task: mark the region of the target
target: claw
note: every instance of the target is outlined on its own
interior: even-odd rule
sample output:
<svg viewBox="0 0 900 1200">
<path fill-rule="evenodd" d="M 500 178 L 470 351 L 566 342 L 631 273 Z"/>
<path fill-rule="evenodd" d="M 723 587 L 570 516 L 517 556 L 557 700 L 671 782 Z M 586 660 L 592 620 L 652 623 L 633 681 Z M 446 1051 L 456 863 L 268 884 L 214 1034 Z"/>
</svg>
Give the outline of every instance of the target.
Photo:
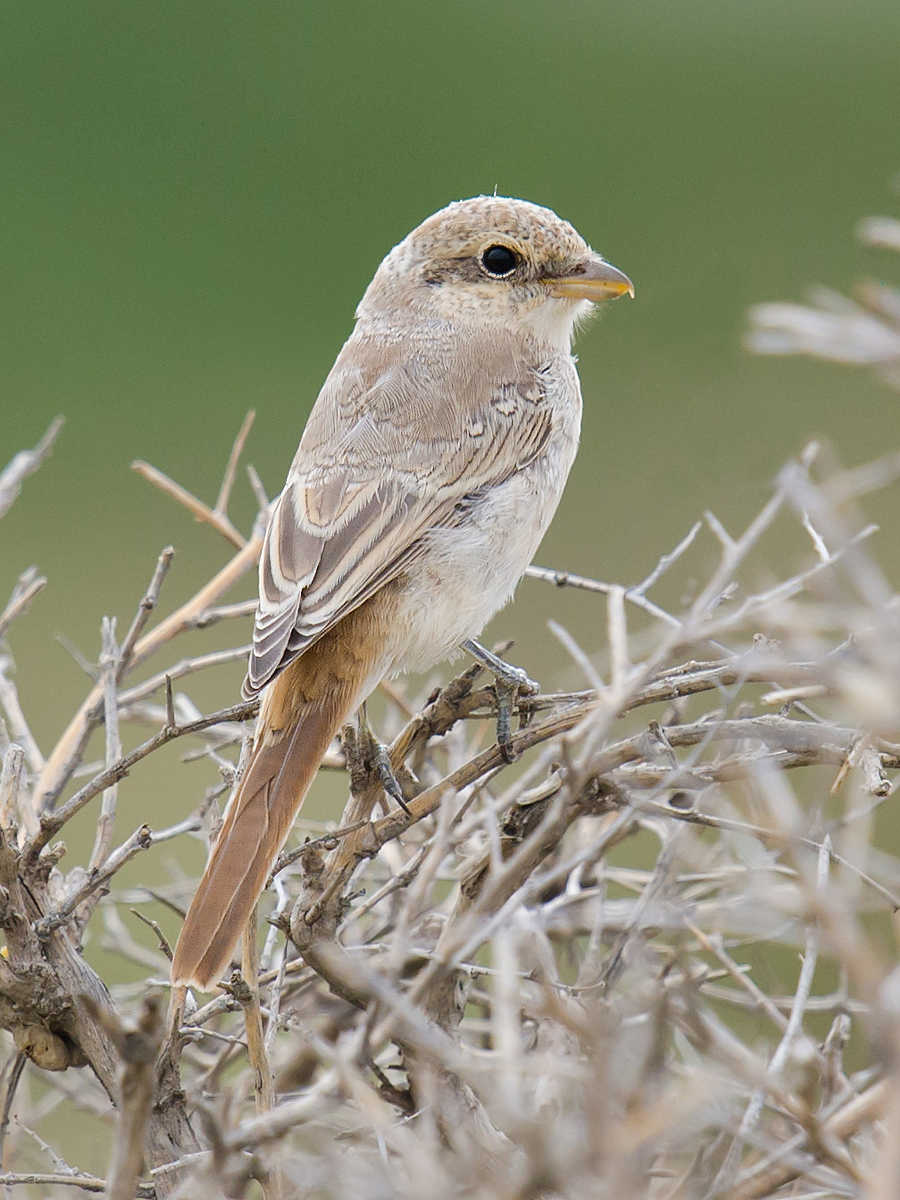
<svg viewBox="0 0 900 1200">
<path fill-rule="evenodd" d="M 385 745 L 377 739 L 372 737 L 372 746 L 375 765 L 380 782 L 385 791 L 399 806 L 407 815 L 411 815 L 411 811 L 408 806 L 397 778 L 393 771 Z"/>
<path fill-rule="evenodd" d="M 528 677 L 525 671 L 502 660 L 475 641 L 471 639 L 462 644 L 464 649 L 494 676 L 497 701 L 497 742 L 502 755 L 507 764 L 514 762 L 518 756 L 512 750 L 512 717 L 516 701 L 520 695 L 534 695 L 540 691 L 539 684 Z"/>
<path fill-rule="evenodd" d="M 386 746 L 376 736 L 369 725 L 364 704 L 359 713 L 360 740 L 366 742 L 371 752 L 372 761 L 380 783 L 386 794 L 390 796 L 407 815 L 411 814 L 400 784 L 392 768 Z"/>
</svg>

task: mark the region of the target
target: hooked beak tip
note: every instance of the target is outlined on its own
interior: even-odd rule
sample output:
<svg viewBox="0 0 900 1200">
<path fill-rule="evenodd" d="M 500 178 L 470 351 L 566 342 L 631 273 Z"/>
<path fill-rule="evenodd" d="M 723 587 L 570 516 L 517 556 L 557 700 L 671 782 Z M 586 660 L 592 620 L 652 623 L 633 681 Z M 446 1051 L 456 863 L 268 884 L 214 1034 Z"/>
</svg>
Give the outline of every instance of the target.
<svg viewBox="0 0 900 1200">
<path fill-rule="evenodd" d="M 558 298 L 581 299 L 594 302 L 618 298 L 626 293 L 634 298 L 634 287 L 630 278 L 618 269 L 598 256 L 594 256 L 566 275 L 547 280 L 551 295 Z"/>
</svg>

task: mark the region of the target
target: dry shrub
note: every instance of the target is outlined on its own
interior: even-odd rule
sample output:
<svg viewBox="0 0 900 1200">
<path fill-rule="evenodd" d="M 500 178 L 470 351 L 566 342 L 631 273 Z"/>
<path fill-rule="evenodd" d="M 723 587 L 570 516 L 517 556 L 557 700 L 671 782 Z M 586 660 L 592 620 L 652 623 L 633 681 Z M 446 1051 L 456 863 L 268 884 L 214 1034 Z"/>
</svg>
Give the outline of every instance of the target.
<svg viewBox="0 0 900 1200">
<path fill-rule="evenodd" d="M 900 289 L 880 281 L 868 280 L 858 284 L 849 298 L 826 287 L 811 289 L 807 305 L 779 302 L 758 305 L 751 309 L 748 348 L 759 353 L 777 355 L 804 354 L 834 362 L 873 366 L 880 380 L 900 389 Z M 900 251 L 900 220 L 887 216 L 865 218 L 857 227 L 857 238 L 865 246 Z"/>
<path fill-rule="evenodd" d="M 234 558 L 193 598 L 154 625 L 171 553 L 164 552 L 124 639 L 104 620 L 102 655 L 87 697 L 46 761 L 31 736 L 5 660 L 0 689 L 5 718 L 0 806 L 0 915 L 8 944 L 0 961 L 0 1024 L 10 1032 L 2 1121 L 4 1184 L 47 1197 L 78 1188 L 117 1196 L 383 1198 L 748 1199 L 767 1196 L 894 1196 L 900 1176 L 900 1075 L 897 1058 L 900 994 L 891 917 L 900 904 L 900 859 L 874 839 L 900 757 L 900 607 L 876 561 L 860 501 L 900 477 L 900 455 L 848 470 L 815 445 L 784 469 L 764 510 L 737 536 L 709 513 L 640 585 L 627 588 L 534 568 L 537 577 L 603 594 L 607 617 L 606 652 L 593 659 L 558 629 L 563 652 L 584 672 L 584 691 L 521 696 L 513 766 L 493 745 L 494 685 L 475 666 L 423 701 L 390 687 L 382 731 L 410 813 L 386 804 L 371 745 L 349 728 L 324 767 L 348 771 L 350 794 L 340 823 L 310 839 L 301 827 L 276 869 L 259 961 L 224 982 L 216 998 L 176 996 L 163 1023 L 167 944 L 151 952 L 130 937 L 121 912 L 149 895 L 116 887 L 122 864 L 170 839 L 210 833 L 217 798 L 165 831 L 145 825 L 116 845 L 116 787 L 161 745 L 182 737 L 221 766 L 228 785 L 252 703 L 200 717 L 186 692 L 196 673 L 243 650 L 173 659 L 182 632 L 248 616 L 252 605 L 227 603 L 228 590 L 255 564 L 262 520 L 246 540 L 227 518 L 228 497 L 249 425 L 244 424 L 216 504 L 209 507 L 142 463 L 139 469 L 235 545 Z M 75 1105 L 117 1126 L 108 1180 L 80 1176 L 39 1135 L 54 1115 Z M 112 930 L 120 953 L 145 965 L 154 988 L 107 988 L 80 953 L 88 920 Z M 683 612 L 668 612 L 653 600 L 655 585 L 677 562 L 701 571 L 715 541 L 718 562 Z M 69 865 L 55 841 L 69 819 L 90 803 L 98 815 L 94 848 L 85 864 Z M 781 579 L 762 572 L 771 543 L 794 523 L 797 570 Z M 49 448 L 48 439 L 0 474 L 0 513 Z M 0 633 L 23 613 L 42 581 L 26 573 L 0 619 Z M 92 732 L 105 728 L 106 765 L 86 780 L 76 776 Z M 152 738 L 123 755 L 118 727 L 133 720 L 156 723 Z M 176 879 L 152 894 L 183 912 L 191 886 Z M 21 1085 L 24 1070 L 47 1083 L 41 1099 Z"/>
</svg>

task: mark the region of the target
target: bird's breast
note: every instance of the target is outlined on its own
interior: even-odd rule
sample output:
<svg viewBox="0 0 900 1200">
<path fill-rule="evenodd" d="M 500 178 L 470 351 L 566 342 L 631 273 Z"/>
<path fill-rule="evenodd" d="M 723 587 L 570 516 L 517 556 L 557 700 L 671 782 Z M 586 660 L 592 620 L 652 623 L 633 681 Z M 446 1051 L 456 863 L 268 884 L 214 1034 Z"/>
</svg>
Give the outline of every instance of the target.
<svg viewBox="0 0 900 1200">
<path fill-rule="evenodd" d="M 425 536 L 423 552 L 397 584 L 397 629 L 401 631 L 392 672 L 423 671 L 455 650 L 462 641 L 478 636 L 491 617 L 509 601 L 517 584 L 534 555 L 558 506 L 577 448 L 581 407 L 577 376 L 572 368 L 547 392 L 554 418 L 551 433 L 539 456 L 503 481 L 472 496 L 462 508 L 457 521 L 432 528 Z"/>
</svg>

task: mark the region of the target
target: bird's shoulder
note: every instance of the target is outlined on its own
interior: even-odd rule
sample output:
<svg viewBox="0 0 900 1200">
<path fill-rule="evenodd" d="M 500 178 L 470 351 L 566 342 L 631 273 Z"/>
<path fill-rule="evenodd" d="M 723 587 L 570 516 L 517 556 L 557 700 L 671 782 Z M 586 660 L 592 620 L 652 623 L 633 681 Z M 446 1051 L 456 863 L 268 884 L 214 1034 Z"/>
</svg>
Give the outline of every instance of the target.
<svg viewBox="0 0 900 1200">
<path fill-rule="evenodd" d="M 365 465 L 387 460 L 397 469 L 407 460 L 414 470 L 423 456 L 432 457 L 441 447 L 504 432 L 509 425 L 544 424 L 548 415 L 544 411 L 575 371 L 569 356 L 555 355 L 505 331 L 465 331 L 443 337 L 440 330 L 426 330 L 405 339 L 355 333 L 343 347 L 310 415 L 294 464 L 295 476 L 336 463 Z"/>
</svg>

